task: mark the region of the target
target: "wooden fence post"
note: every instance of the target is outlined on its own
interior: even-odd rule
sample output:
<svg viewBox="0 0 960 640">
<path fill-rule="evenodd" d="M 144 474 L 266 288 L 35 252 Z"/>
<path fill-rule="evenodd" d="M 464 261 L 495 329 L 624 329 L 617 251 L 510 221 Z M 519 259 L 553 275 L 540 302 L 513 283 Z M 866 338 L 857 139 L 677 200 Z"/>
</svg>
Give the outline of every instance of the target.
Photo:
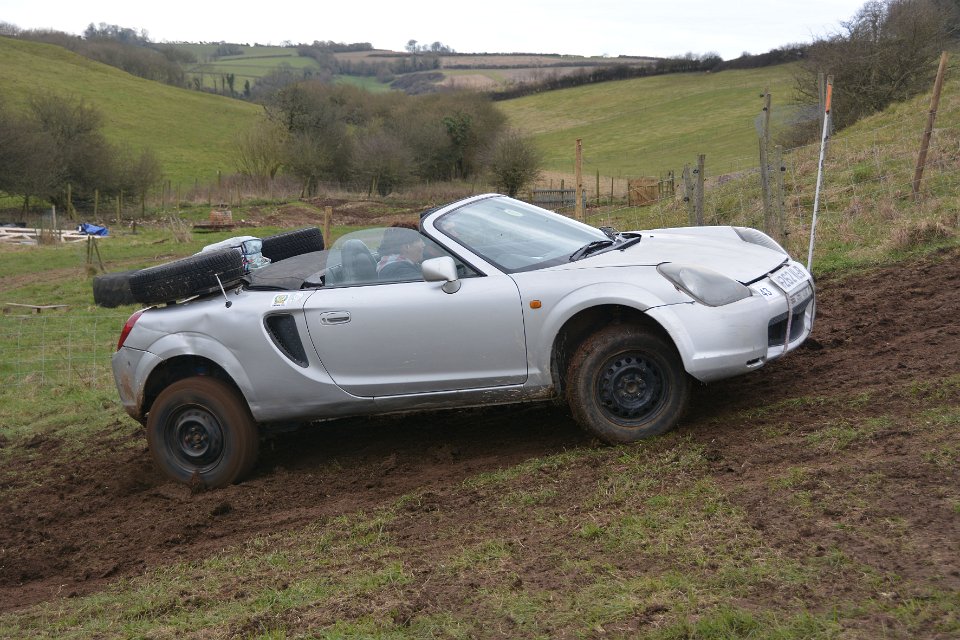
<svg viewBox="0 0 960 640">
<path fill-rule="evenodd" d="M 325 246 L 329 247 L 331 245 L 330 232 L 332 217 L 332 206 L 325 206 L 324 209 L 323 238 Z"/>
<path fill-rule="evenodd" d="M 582 198 L 583 193 L 582 176 L 582 139 L 576 139 L 575 158 L 575 178 L 576 182 L 575 191 L 575 219 L 583 221 L 584 217 Z"/>
<path fill-rule="evenodd" d="M 692 178 L 691 169 L 689 164 L 685 164 L 682 175 L 685 191 L 684 200 L 687 206 L 688 214 L 688 220 L 689 226 L 696 226 L 695 201 L 695 189 L 694 182 Z"/>
<path fill-rule="evenodd" d="M 769 90 L 765 90 L 763 96 L 764 100 L 763 113 L 763 125 L 760 140 L 760 172 L 761 190 L 764 219 L 764 232 L 774 236 L 774 215 L 771 201 L 770 170 L 769 153 L 771 96 Z"/>
<path fill-rule="evenodd" d="M 819 127 L 818 131 L 823 131 L 823 122 L 825 110 L 826 90 L 826 79 L 823 71 L 819 71 L 817 79 L 818 87 L 819 109 Z"/>
<path fill-rule="evenodd" d="M 775 226 L 777 233 L 774 237 L 781 243 L 786 243 L 788 232 L 786 224 L 785 203 L 785 173 L 786 169 L 783 163 L 783 147 L 777 144 L 774 148 L 774 169 L 776 173 L 776 187 L 773 201 L 775 212 Z"/>
<path fill-rule="evenodd" d="M 696 171 L 697 176 L 696 183 L 696 200 L 695 204 L 696 220 L 698 226 L 704 226 L 704 192 L 705 170 L 705 154 L 698 155 L 698 163 Z"/>
<path fill-rule="evenodd" d="M 929 113 L 927 126 L 922 137 L 920 150 L 915 171 L 912 188 L 912 193 L 915 200 L 919 200 L 919 191 L 926 159 L 928 149 L 935 121 L 945 73 L 948 54 L 945 50 L 942 52 L 934 87 Z"/>
</svg>

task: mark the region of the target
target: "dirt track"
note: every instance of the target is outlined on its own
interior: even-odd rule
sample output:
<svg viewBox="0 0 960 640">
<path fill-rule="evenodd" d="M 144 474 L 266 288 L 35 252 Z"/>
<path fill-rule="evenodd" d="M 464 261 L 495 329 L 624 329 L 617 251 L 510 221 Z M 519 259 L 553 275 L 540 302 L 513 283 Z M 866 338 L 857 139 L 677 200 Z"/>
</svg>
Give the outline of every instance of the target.
<svg viewBox="0 0 960 640">
<path fill-rule="evenodd" d="M 134 575 L 166 563 L 194 559 L 253 538 L 340 514 L 389 505 L 405 493 L 426 491 L 438 504 L 456 505 L 458 482 L 472 475 L 571 448 L 595 446 L 557 406 L 520 407 L 368 421 L 358 420 L 277 436 L 265 442 L 255 477 L 241 485 L 202 494 L 165 481 L 155 471 L 144 446 L 111 461 L 109 445 L 79 461 L 62 462 L 42 485 L 29 490 L 29 500 L 0 504 L 0 610 L 10 610 L 56 597 L 91 593 L 118 577 Z M 681 432 L 707 445 L 714 478 L 749 515 L 755 527 L 769 533 L 771 544 L 789 548 L 813 537 L 844 547 L 855 543 L 825 520 L 797 524 L 788 509 L 767 499 L 766 487 L 773 472 L 797 465 L 817 466 L 817 452 L 800 437 L 850 410 L 848 403 L 826 404 L 750 418 L 746 409 L 764 407 L 784 400 L 817 396 L 852 398 L 869 391 L 872 399 L 860 410 L 882 416 L 911 415 L 917 399 L 901 393 L 906 383 L 941 380 L 960 371 L 960 251 L 951 249 L 909 264 L 820 282 L 819 319 L 813 338 L 803 350 L 754 374 L 699 389 Z M 878 486 L 872 511 L 905 519 L 912 529 L 909 544 L 880 539 L 852 550 L 862 561 L 893 565 L 903 576 L 927 575 L 936 567 L 944 587 L 960 589 L 960 519 L 945 506 L 958 499 L 960 472 L 955 464 L 945 470 L 923 463 L 912 449 L 912 432 L 894 430 L 860 444 L 848 461 L 826 463 L 808 479 L 811 491 L 842 491 L 878 468 L 897 481 Z M 144 441 L 139 427 L 128 421 L 115 425 L 114 442 Z M 56 453 L 62 443 L 38 436 L 27 442 L 7 444 Z M 457 517 L 483 519 L 483 509 L 462 508 Z M 780 435 L 764 439 L 761 429 L 786 424 Z M 15 467 L 5 477 L 19 477 Z"/>
</svg>

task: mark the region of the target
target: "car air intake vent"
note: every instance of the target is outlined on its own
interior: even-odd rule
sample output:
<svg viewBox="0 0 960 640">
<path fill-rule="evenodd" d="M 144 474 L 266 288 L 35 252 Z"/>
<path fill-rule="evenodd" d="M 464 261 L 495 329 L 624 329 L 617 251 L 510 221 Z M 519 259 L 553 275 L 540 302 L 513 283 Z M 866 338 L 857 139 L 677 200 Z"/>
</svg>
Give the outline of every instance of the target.
<svg viewBox="0 0 960 640">
<path fill-rule="evenodd" d="M 308 360 L 293 316 L 289 314 L 276 314 L 265 317 L 265 324 L 268 333 L 274 343 L 287 358 L 304 368 L 308 367 Z"/>
<path fill-rule="evenodd" d="M 771 347 L 784 344 L 787 325 L 787 313 L 784 313 L 779 316 L 774 318 L 769 322 L 768 329 L 768 346 Z M 803 332 L 805 328 L 805 312 L 812 298 L 808 298 L 807 300 L 793 308 L 793 317 L 790 323 L 790 341 L 796 340 Z"/>
</svg>

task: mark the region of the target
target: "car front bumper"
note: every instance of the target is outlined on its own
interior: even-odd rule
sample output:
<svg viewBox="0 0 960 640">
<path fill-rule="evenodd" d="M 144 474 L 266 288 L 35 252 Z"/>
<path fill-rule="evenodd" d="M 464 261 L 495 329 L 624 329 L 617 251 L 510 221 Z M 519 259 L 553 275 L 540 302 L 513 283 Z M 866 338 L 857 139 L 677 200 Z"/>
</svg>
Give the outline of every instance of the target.
<svg viewBox="0 0 960 640">
<path fill-rule="evenodd" d="M 669 305 L 648 310 L 648 315 L 656 319 L 672 336 L 688 373 L 704 383 L 749 372 L 779 358 L 800 346 L 811 333 L 816 313 L 816 295 L 811 281 L 807 281 L 810 292 L 803 292 L 802 286 L 792 293 L 793 297 L 789 302 L 784 293 L 771 287 L 771 282 L 766 278 L 749 286 L 755 295 L 735 303 L 719 307 L 710 307 L 697 303 Z M 789 316 L 789 340 L 784 344 Z M 760 293 L 760 288 L 766 288 L 767 293 Z"/>
</svg>

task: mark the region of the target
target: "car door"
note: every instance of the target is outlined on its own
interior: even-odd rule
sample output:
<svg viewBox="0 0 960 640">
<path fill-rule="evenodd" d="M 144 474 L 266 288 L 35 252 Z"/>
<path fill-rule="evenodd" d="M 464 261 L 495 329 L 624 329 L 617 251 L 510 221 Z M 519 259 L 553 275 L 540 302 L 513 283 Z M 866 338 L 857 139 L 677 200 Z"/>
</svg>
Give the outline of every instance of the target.
<svg viewBox="0 0 960 640">
<path fill-rule="evenodd" d="M 360 396 L 386 396 L 521 384 L 527 379 L 527 357 L 520 297 L 515 282 L 505 274 L 462 278 L 462 285 L 456 293 L 449 294 L 440 289 L 443 283 L 419 281 L 370 284 L 319 289 L 307 299 L 304 308 L 309 334 L 320 360 L 334 381 L 347 392 Z"/>
</svg>

